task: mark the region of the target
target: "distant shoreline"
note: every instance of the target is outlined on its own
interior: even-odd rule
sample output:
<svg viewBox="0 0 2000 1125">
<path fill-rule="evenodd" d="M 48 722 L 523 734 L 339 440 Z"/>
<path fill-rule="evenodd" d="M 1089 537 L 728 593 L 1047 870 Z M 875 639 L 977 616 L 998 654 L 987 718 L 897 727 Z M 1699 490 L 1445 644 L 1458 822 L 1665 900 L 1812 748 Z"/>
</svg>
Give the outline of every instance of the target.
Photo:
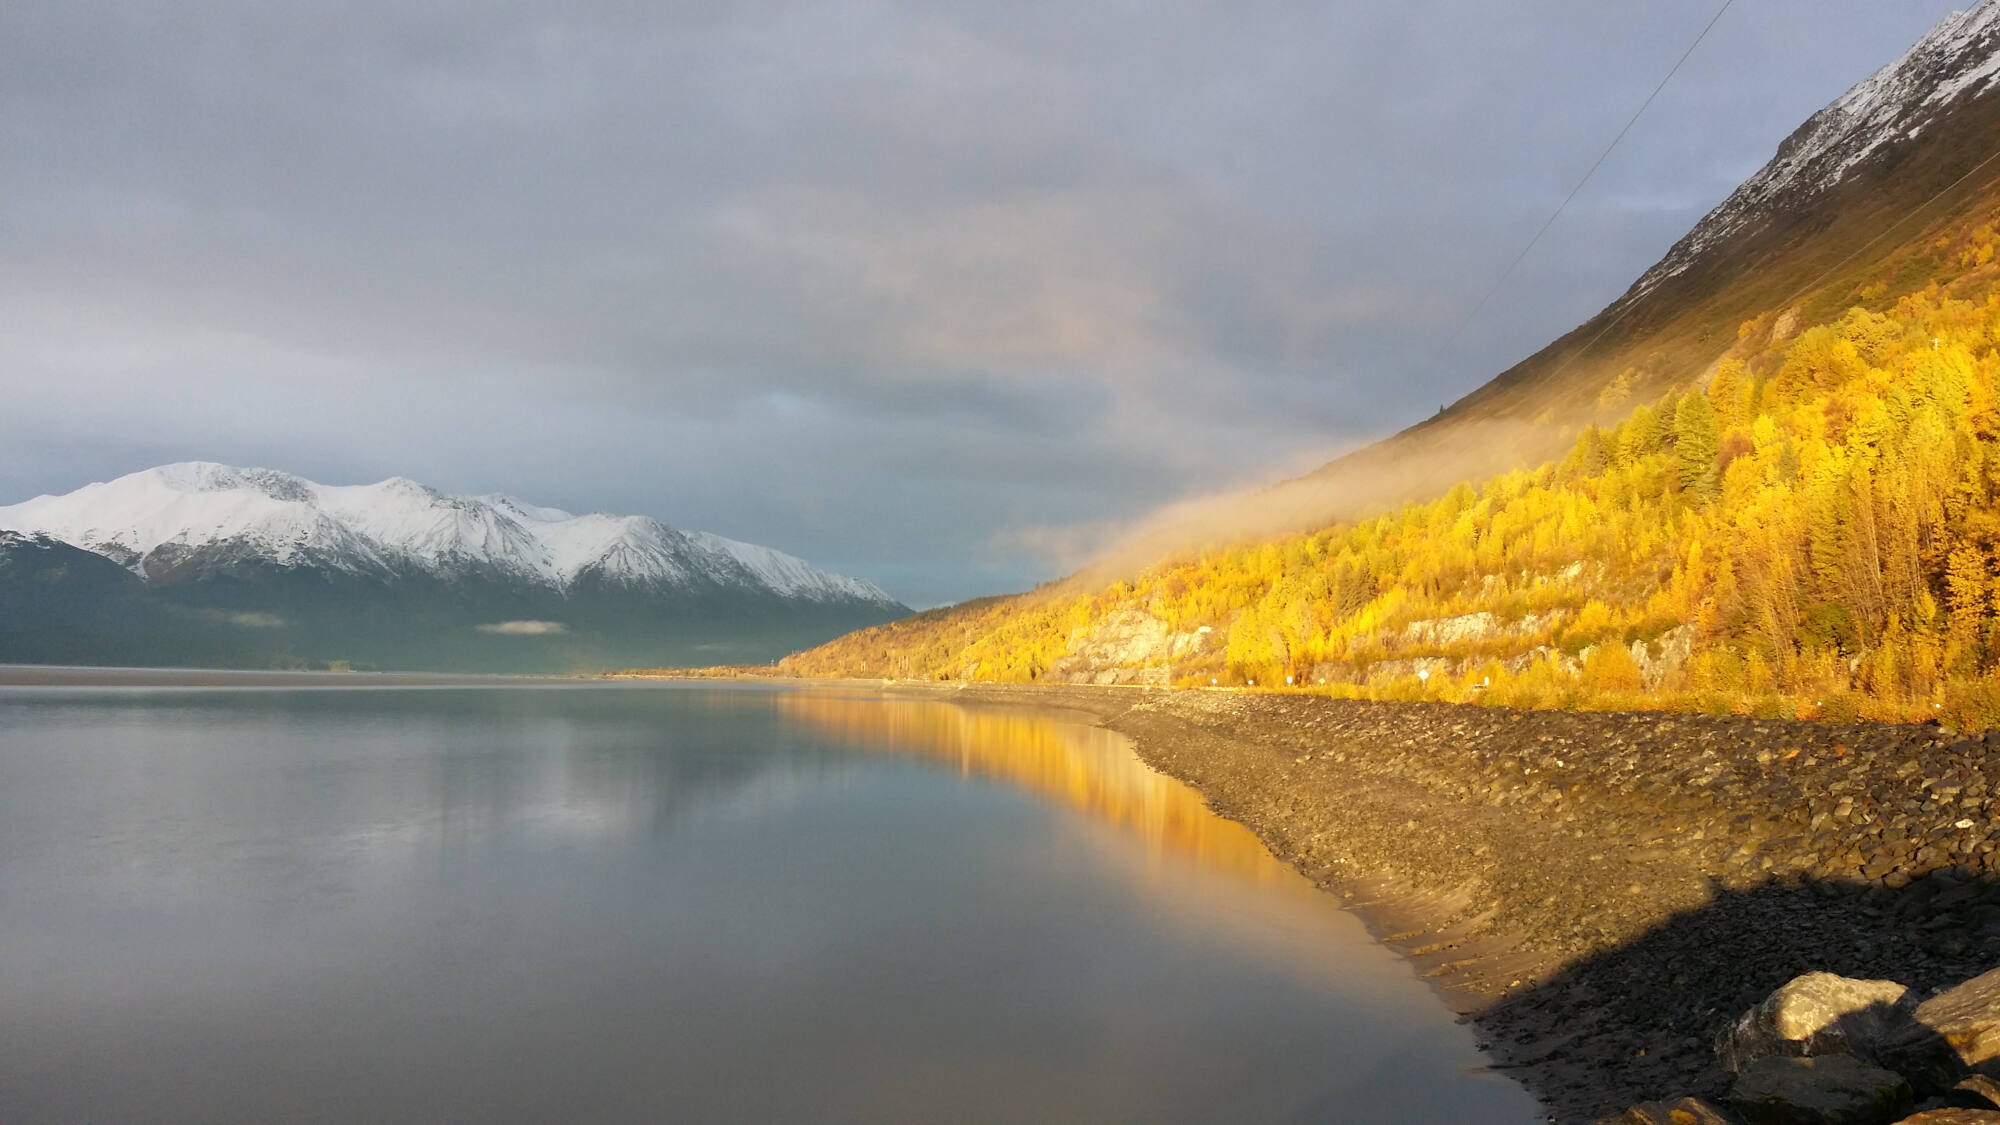
<svg viewBox="0 0 2000 1125">
<path fill-rule="evenodd" d="M 0 687 L 278 687 L 513 686 L 538 684 L 599 682 L 596 675 L 575 676 L 400 672 L 134 667 L 66 665 L 0 664 Z"/>
</svg>

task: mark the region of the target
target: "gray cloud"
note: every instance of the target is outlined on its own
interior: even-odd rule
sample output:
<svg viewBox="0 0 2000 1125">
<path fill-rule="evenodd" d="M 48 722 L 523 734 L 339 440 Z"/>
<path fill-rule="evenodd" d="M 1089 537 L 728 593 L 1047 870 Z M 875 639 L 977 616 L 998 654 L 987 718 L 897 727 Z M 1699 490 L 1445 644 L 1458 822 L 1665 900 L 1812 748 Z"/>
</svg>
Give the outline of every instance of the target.
<svg viewBox="0 0 2000 1125">
<path fill-rule="evenodd" d="M 1707 0 L 1635 6 L 1560 0 L 1523 4 L 622 3 L 460 5 L 26 0 L 9 7 L 0 71 L 0 499 L 62 489 L 174 457 L 260 462 L 342 482 L 403 473 L 452 489 L 513 491 L 546 504 L 635 511 L 780 547 L 871 578 L 919 605 L 1032 583 L 1093 535 L 1168 501 L 1297 469 L 1435 410 L 1611 299 L 1813 110 L 1908 45 L 1950 1 L 1784 0 L 1735 8 L 1522 271 L 1449 353 L 1441 342 L 1714 9 Z"/>
</svg>

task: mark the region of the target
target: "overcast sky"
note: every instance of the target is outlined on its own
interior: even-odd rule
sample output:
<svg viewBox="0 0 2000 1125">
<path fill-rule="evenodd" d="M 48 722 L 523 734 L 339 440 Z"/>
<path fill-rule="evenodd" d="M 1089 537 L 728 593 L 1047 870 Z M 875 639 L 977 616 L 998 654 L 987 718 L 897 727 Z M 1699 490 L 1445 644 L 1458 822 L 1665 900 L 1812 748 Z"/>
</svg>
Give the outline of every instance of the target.
<svg viewBox="0 0 2000 1125">
<path fill-rule="evenodd" d="M 403 474 L 452 491 L 503 491 L 569 509 L 634 512 L 777 547 L 876 581 L 914 606 L 1020 588 L 1059 572 L 1108 529 L 1173 498 L 1286 476 L 1433 412 L 1607 304 L 1812 112 L 1903 50 L 1955 5 L 1931 0 L 1740 0 L 1499 296 L 1449 350 L 1445 339 L 1707 21 L 1718 1 L 1142 2 L 737 3 L 11 0 L 0 13 L 0 504 L 177 459 L 282 467 L 333 484 Z"/>
</svg>

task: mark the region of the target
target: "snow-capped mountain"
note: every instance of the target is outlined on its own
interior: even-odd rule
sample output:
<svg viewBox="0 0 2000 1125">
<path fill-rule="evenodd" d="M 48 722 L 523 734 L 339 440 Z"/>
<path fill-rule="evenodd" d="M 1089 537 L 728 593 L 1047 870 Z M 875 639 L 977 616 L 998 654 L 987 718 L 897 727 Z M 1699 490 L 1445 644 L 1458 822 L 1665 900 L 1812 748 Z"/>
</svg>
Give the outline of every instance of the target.
<svg viewBox="0 0 2000 1125">
<path fill-rule="evenodd" d="M 1977 6 L 1946 17 L 1896 61 L 1886 65 L 1807 120 L 1781 144 L 1774 158 L 1712 211 L 1635 284 L 1626 301 L 1641 296 L 1666 279 L 1688 271 L 1707 252 L 1767 218 L 1793 210 L 1846 179 L 1887 146 L 1916 139 L 1962 101 L 1980 96 L 2000 81 L 2000 0 L 1985 0 Z"/>
<path fill-rule="evenodd" d="M 391 578 L 414 571 L 448 579 L 474 573 L 503 576 L 565 592 L 586 581 L 638 589 L 669 589 L 703 585 L 761 591 L 793 599 L 897 603 L 885 592 L 865 580 L 827 572 L 782 552 L 705 533 L 685 533 L 648 518 L 597 513 L 577 515 L 500 495 L 452 496 L 399 476 L 371 485 L 330 486 L 269 469 L 191 462 L 161 466 L 57 495 L 0 508 L 0 529 L 45 535 L 114 559 L 143 577 L 154 577 L 167 561 L 179 572 L 190 557 L 235 562 L 248 558 L 285 567 L 317 567 L 359 576 Z"/>
<path fill-rule="evenodd" d="M 908 612 L 880 588 L 769 548 L 670 527 L 646 517 L 571 513 L 499 495 L 453 496 L 400 477 L 359 486 L 328 486 L 283 472 L 198 462 L 165 466 L 0 508 L 0 662 L 169 663 L 548 671 L 642 665 L 756 663 Z"/>
<path fill-rule="evenodd" d="M 1985 0 L 1940 21 L 1915 44 L 1806 120 L 1777 146 L 1773 158 L 1709 212 L 1608 306 L 1427 419 L 1277 487 L 1255 509 L 1272 514 L 1257 525 L 1262 530 L 1305 530 L 1442 494 L 1459 481 L 1487 477 L 1565 456 L 1583 426 L 1616 424 L 1632 407 L 1678 387 L 1698 384 L 1733 347 L 1760 345 L 1830 311 L 1858 305 L 1878 309 L 1927 284 L 1945 265 L 1926 261 L 1922 246 L 1979 229 L 2000 206 L 2000 0 Z M 1193 534 L 1173 528 L 1157 533 L 1162 542 L 1183 542 Z"/>
</svg>

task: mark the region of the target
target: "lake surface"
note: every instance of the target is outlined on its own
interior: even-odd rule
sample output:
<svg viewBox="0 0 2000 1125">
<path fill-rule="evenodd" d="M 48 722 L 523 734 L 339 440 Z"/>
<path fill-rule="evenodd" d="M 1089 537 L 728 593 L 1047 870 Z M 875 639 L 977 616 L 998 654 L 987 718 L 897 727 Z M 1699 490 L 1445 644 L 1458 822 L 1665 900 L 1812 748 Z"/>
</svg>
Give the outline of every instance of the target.
<svg viewBox="0 0 2000 1125">
<path fill-rule="evenodd" d="M 1276 1121 L 1524 1123 L 1543 1119 L 1525 1092 L 1481 1067 L 1470 1036 L 1402 961 L 1188 789 L 1145 768 L 1116 736 L 1054 718 L 832 692 L 639 686 L 445 688 L 0 688 L 0 1121 Z"/>
</svg>

